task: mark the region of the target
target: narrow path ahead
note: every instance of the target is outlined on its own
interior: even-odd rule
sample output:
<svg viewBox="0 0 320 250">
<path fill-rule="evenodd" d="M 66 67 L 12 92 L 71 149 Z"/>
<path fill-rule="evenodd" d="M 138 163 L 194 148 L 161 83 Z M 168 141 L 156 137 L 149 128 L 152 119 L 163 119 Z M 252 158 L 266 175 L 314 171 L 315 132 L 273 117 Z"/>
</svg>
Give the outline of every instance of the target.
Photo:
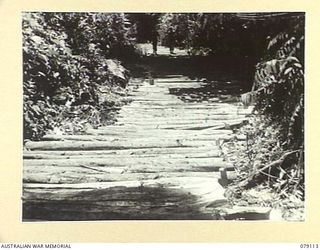
<svg viewBox="0 0 320 250">
<path fill-rule="evenodd" d="M 188 54 L 186 50 L 177 48 L 174 48 L 174 54 L 170 54 L 170 49 L 167 47 L 158 45 L 157 48 L 157 55 L 162 56 L 174 56 L 179 57 L 188 56 Z M 152 44 L 148 44 L 142 43 L 144 44 L 137 44 L 136 47 L 139 52 L 143 55 L 144 55 L 148 56 L 153 55 L 153 51 Z"/>
<path fill-rule="evenodd" d="M 46 135 L 41 142 L 28 142 L 24 152 L 23 183 L 23 220 L 67 220 L 132 219 L 217 219 L 216 215 L 205 206 L 225 202 L 223 195 L 224 190 L 218 182 L 221 168 L 232 169 L 232 165 L 222 158 L 219 146 L 222 140 L 230 139 L 233 135 L 232 127 L 241 124 L 250 110 L 244 108 L 237 102 L 210 96 L 209 91 L 205 91 L 205 82 L 191 79 L 181 75 L 165 75 L 152 79 L 131 79 L 130 86 L 135 88 L 128 98 L 132 101 L 120 110 L 117 121 L 114 125 L 88 130 L 85 135 Z M 206 101 L 194 102 L 193 90 L 199 90 L 201 95 L 207 96 Z"/>
</svg>

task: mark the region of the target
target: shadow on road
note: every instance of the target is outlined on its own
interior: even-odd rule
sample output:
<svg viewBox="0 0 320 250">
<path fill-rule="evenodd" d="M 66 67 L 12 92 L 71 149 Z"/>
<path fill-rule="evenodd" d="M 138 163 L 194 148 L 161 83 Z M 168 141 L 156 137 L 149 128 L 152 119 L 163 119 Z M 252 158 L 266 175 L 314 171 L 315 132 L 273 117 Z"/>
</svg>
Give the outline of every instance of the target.
<svg viewBox="0 0 320 250">
<path fill-rule="evenodd" d="M 28 197 L 28 201 L 23 204 L 23 221 L 75 221 L 98 220 L 212 220 L 219 219 L 217 214 L 208 211 L 206 212 L 200 209 L 201 205 L 198 201 L 198 197 L 191 194 L 180 189 L 171 189 L 160 187 L 116 187 L 105 189 L 78 192 L 72 195 L 57 195 L 43 192 L 43 199 L 39 199 L 39 193 L 37 193 L 37 200 L 33 202 L 32 193 L 25 191 L 25 197 Z"/>
</svg>

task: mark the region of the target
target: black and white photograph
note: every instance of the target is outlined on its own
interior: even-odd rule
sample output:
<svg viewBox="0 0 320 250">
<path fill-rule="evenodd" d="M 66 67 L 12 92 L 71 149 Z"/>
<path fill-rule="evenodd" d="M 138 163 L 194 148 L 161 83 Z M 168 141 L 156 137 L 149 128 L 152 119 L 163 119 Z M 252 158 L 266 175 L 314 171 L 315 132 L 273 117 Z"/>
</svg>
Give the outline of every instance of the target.
<svg viewBox="0 0 320 250">
<path fill-rule="evenodd" d="M 72 221 L 157 220 L 294 221 L 305 222 L 304 109 L 305 79 L 305 12 L 172 12 L 40 12 L 22 11 L 21 15 L 23 88 L 23 146 L 21 220 L 25 222 Z"/>
</svg>

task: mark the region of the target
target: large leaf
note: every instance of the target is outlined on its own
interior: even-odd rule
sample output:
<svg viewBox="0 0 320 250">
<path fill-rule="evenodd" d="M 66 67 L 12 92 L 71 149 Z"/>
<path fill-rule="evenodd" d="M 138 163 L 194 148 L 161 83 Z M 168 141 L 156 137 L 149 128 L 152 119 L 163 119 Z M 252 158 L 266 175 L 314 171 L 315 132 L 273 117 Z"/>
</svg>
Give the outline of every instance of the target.
<svg viewBox="0 0 320 250">
<path fill-rule="evenodd" d="M 126 72 L 125 68 L 117 61 L 111 59 L 107 59 L 109 60 L 106 60 L 106 64 L 108 69 L 111 74 L 124 80 L 126 80 L 125 72 Z"/>
</svg>

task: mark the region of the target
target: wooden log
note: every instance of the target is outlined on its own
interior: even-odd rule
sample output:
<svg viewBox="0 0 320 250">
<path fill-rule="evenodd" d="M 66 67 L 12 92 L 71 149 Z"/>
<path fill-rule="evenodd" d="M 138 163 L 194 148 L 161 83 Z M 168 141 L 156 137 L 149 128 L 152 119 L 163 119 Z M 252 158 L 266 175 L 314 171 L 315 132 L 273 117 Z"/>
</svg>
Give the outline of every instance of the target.
<svg viewBox="0 0 320 250">
<path fill-rule="evenodd" d="M 152 180 L 147 180 L 142 183 L 141 181 L 128 181 L 106 182 L 85 183 L 69 184 L 50 184 L 26 183 L 22 185 L 24 189 L 50 189 L 58 191 L 54 195 L 59 199 L 62 197 L 57 194 L 61 191 L 61 194 L 66 193 L 70 190 L 71 192 L 81 190 L 86 190 L 107 189 L 115 187 L 123 187 L 127 188 L 134 187 L 163 187 L 175 189 L 180 189 L 181 188 L 190 193 L 197 195 L 202 195 L 210 193 L 215 193 L 223 196 L 225 190 L 218 183 L 216 178 L 212 177 L 181 177 L 177 178 L 163 178 Z M 97 199 L 94 197 L 87 197 L 91 199 Z M 121 196 L 120 192 L 118 195 Z"/>
<path fill-rule="evenodd" d="M 182 100 L 178 99 L 173 99 L 171 101 L 168 97 L 166 100 L 146 100 L 148 101 L 142 100 L 131 102 L 129 106 L 131 106 L 129 107 L 137 105 L 142 106 L 149 106 L 147 105 L 154 106 L 184 106 L 186 105 Z"/>
<path fill-rule="evenodd" d="M 238 109 L 234 108 L 215 108 L 199 109 L 195 107 L 194 109 L 189 108 L 189 109 L 182 106 L 175 106 L 177 107 L 171 106 L 167 109 L 163 108 L 159 105 L 150 106 L 143 104 L 136 106 L 136 112 L 133 116 L 132 112 L 133 107 L 126 107 L 120 110 L 119 113 L 120 117 L 129 118 L 134 118 L 135 115 L 140 116 L 151 116 L 158 117 L 160 114 L 165 117 L 169 118 L 175 116 L 179 116 L 183 119 L 184 118 L 192 117 L 193 115 L 206 116 L 212 116 L 221 114 L 222 115 L 233 115 L 237 116 Z"/>
<path fill-rule="evenodd" d="M 133 171 L 128 171 L 128 166 L 98 166 L 93 164 L 86 166 L 87 165 L 75 164 L 74 165 L 68 164 L 63 165 L 45 165 L 47 166 L 39 165 L 24 165 L 23 169 L 24 177 L 25 178 L 32 174 L 43 174 L 41 173 L 47 174 L 48 179 L 55 178 L 60 175 L 64 175 L 68 177 L 77 176 L 82 178 L 84 182 L 90 182 L 90 176 L 101 175 L 101 174 L 106 176 L 110 175 L 128 173 L 133 173 Z M 146 171 L 136 172 L 137 173 L 143 173 Z"/>
<path fill-rule="evenodd" d="M 166 137 L 174 138 L 175 136 L 179 136 L 188 135 L 191 137 L 196 133 L 203 136 L 207 135 L 212 136 L 221 134 L 222 136 L 226 135 L 232 135 L 232 130 L 228 129 L 215 129 L 216 126 L 211 127 L 206 125 L 203 129 L 199 130 L 188 130 L 178 129 L 172 130 L 172 129 L 150 128 L 146 129 L 138 128 L 134 131 L 129 131 L 125 132 L 128 136 L 142 138 L 150 136 L 159 135 L 159 138 Z M 124 135 L 124 132 L 116 131 L 115 133 L 114 131 L 104 128 L 100 128 L 102 129 L 87 129 L 86 133 L 89 135 L 103 135 L 112 136 L 116 137 L 117 136 L 120 138 Z"/>
<path fill-rule="evenodd" d="M 135 115 L 146 115 L 159 116 L 160 114 L 164 116 L 185 115 L 189 115 L 190 116 L 199 114 L 210 115 L 225 113 L 236 114 L 236 113 L 242 111 L 236 107 L 222 107 L 206 108 L 200 109 L 196 107 L 192 107 L 188 109 L 187 109 L 183 107 L 175 106 L 177 107 L 168 107 L 167 109 L 163 107 L 159 107 L 142 105 L 137 105 L 135 108 L 126 106 L 122 108 L 119 112 L 120 115 L 124 115 L 125 117 L 129 117 L 133 116 L 132 113 L 133 111 Z"/>
<path fill-rule="evenodd" d="M 132 173 L 124 171 L 122 172 L 113 172 L 108 174 L 99 172 L 86 172 L 84 168 L 83 171 L 79 171 L 82 169 L 73 170 L 67 169 L 64 171 L 58 171 L 55 168 L 54 171 L 49 173 L 44 171 L 40 169 L 40 171 L 23 171 L 23 183 L 40 183 L 55 184 L 77 183 L 100 182 L 129 181 L 136 181 L 149 180 L 162 178 L 195 177 L 213 177 L 218 178 L 219 174 L 216 172 L 175 172 L 174 170 L 166 172 L 148 173 Z"/>
<path fill-rule="evenodd" d="M 84 151 L 86 150 L 80 151 L 79 150 L 71 151 L 73 150 L 61 151 L 58 150 L 54 151 L 47 150 L 43 151 L 40 150 L 30 151 L 25 150 L 23 153 L 25 155 L 35 155 L 33 154 L 49 155 L 56 156 L 54 155 L 67 156 L 85 156 L 114 155 L 114 156 L 118 155 L 122 156 L 131 155 L 145 156 L 152 155 L 171 155 L 180 154 L 192 157 L 192 154 L 216 154 L 221 153 L 219 149 L 215 150 L 209 146 L 198 147 L 194 147 L 160 148 L 132 149 L 112 150 L 92 150 Z"/>
<path fill-rule="evenodd" d="M 149 112 L 144 112 L 136 113 L 135 116 L 131 116 L 129 113 L 121 112 L 121 110 L 117 116 L 117 120 L 130 120 L 150 120 L 154 119 L 165 120 L 171 119 L 188 120 L 202 119 L 204 120 L 208 119 L 210 120 L 219 119 L 217 120 L 224 119 L 234 119 L 243 118 L 247 116 L 245 115 L 238 115 L 235 111 L 231 113 L 225 112 L 202 112 L 186 113 L 178 112 L 170 114 L 165 115 L 163 114 L 153 114 Z"/>
<path fill-rule="evenodd" d="M 193 130 L 199 130 L 207 128 L 225 128 L 225 123 L 205 124 L 193 124 L 173 125 L 167 125 L 163 124 L 157 125 L 159 124 L 150 125 L 146 125 L 142 126 L 139 124 L 122 124 L 120 123 L 116 125 L 124 125 L 128 128 L 139 129 L 149 130 L 156 129 L 177 130 L 186 130 L 184 129 Z"/>
<path fill-rule="evenodd" d="M 95 173 L 93 174 L 102 173 L 108 174 L 117 173 L 147 173 L 180 172 L 218 172 L 220 168 L 224 167 L 230 169 L 233 167 L 230 163 L 218 162 L 214 163 L 210 163 L 200 162 L 196 164 L 191 164 L 187 162 L 182 162 L 182 161 L 178 164 L 166 161 L 167 162 L 159 162 L 148 164 L 145 162 L 137 162 L 134 164 L 125 164 L 121 162 L 117 163 L 118 162 L 108 163 L 104 164 L 96 161 L 94 162 L 89 162 L 87 165 L 83 164 L 86 161 L 76 162 L 69 162 L 65 161 L 49 164 L 41 164 L 24 163 L 23 167 L 25 172 L 34 173 L 44 171 L 49 174 L 54 173 L 73 172 L 77 173 L 85 171 L 87 173 Z"/>
<path fill-rule="evenodd" d="M 156 91 L 160 91 L 158 92 L 164 94 L 168 93 L 165 91 L 169 91 L 169 90 L 167 86 L 162 86 L 156 85 L 158 86 L 147 84 L 143 84 L 145 85 L 140 86 L 136 91 L 140 93 L 151 92 Z"/>
<path fill-rule="evenodd" d="M 186 83 L 180 82 L 182 83 L 155 83 L 156 87 L 160 86 L 163 87 L 167 88 L 168 90 L 173 89 L 195 89 L 200 88 L 205 85 L 204 84 L 198 83 Z"/>
<path fill-rule="evenodd" d="M 179 98 L 177 96 L 166 93 L 158 93 L 148 92 L 149 91 L 141 93 L 137 92 L 133 93 L 124 98 L 124 99 L 131 98 L 132 100 L 139 101 L 139 100 L 146 101 L 151 100 L 155 101 L 158 100 L 162 101 L 171 100 L 179 100 Z"/>
<path fill-rule="evenodd" d="M 232 129 L 232 128 L 241 126 L 245 120 L 245 119 L 237 121 L 232 121 L 216 123 L 206 123 L 200 124 L 180 125 L 155 125 L 143 126 L 147 129 L 154 129 L 154 128 L 178 130 L 198 130 L 209 129 L 209 128 L 218 130 L 221 129 Z M 132 125 L 133 127 L 139 125 Z M 129 126 L 129 125 L 130 124 L 126 125 Z"/>
<path fill-rule="evenodd" d="M 144 120 L 136 121 L 118 121 L 114 124 L 124 125 L 128 127 L 131 125 L 134 125 L 142 127 L 154 127 L 158 126 L 161 128 L 165 128 L 169 127 L 178 126 L 176 127 L 187 125 L 201 125 L 205 124 L 209 126 L 219 125 L 223 124 L 227 124 L 232 123 L 230 124 L 238 123 L 242 123 L 242 121 L 246 119 L 245 118 L 239 119 L 223 119 L 219 120 L 213 119 L 208 120 L 210 119 L 204 120 L 206 119 L 200 120 L 201 119 L 195 120 L 185 120 L 175 119 L 161 120 L 155 119 L 152 121 L 142 121 Z"/>
<path fill-rule="evenodd" d="M 163 86 L 174 87 L 174 88 L 178 87 L 182 87 L 189 88 L 194 87 L 194 88 L 202 86 L 207 84 L 202 82 L 193 80 L 176 79 L 157 79 L 154 81 L 154 85 L 157 86 Z"/>
<path fill-rule="evenodd" d="M 122 126 L 124 131 L 129 131 L 127 130 L 135 131 L 139 129 L 169 129 L 182 130 L 186 129 L 195 130 L 200 130 L 205 128 L 226 129 L 231 129 L 231 128 L 240 126 L 244 123 L 243 122 L 247 120 L 247 118 L 241 118 L 243 119 L 231 120 L 217 121 L 200 122 L 198 123 L 194 122 L 182 124 L 162 124 L 156 123 L 152 124 L 134 123 L 116 123 L 116 125 Z"/>
<path fill-rule="evenodd" d="M 187 124 L 191 124 L 208 123 L 215 124 L 223 122 L 232 122 L 242 120 L 246 120 L 246 116 L 242 116 L 238 115 L 240 116 L 231 116 L 223 118 L 223 117 L 219 118 L 207 117 L 198 117 L 198 120 L 195 115 L 192 119 L 181 119 L 178 117 L 167 118 L 167 117 L 152 117 L 144 119 L 145 118 L 125 118 L 127 119 L 119 118 L 115 123 L 115 124 L 119 124 L 128 125 L 132 124 L 143 125 L 164 124 L 164 125 L 169 124 L 175 124 L 180 125 Z"/>
<path fill-rule="evenodd" d="M 164 109 L 168 108 L 175 109 L 181 109 L 185 110 L 200 109 L 209 110 L 213 108 L 227 108 L 232 107 L 232 104 L 222 103 L 187 103 L 180 101 L 182 102 L 175 102 L 169 101 L 160 103 L 156 102 L 150 102 L 146 102 L 145 103 L 141 102 L 133 102 L 124 107 L 124 109 L 134 109 L 132 108 L 140 109 Z"/>
<path fill-rule="evenodd" d="M 119 181 L 123 179 L 126 180 L 155 179 L 162 177 L 171 177 L 176 176 L 193 177 L 197 176 L 208 177 L 217 177 L 218 172 L 213 168 L 198 167 L 192 171 L 192 169 L 183 167 L 175 168 L 162 168 L 156 169 L 153 167 L 149 169 L 140 167 L 138 166 L 133 168 L 119 167 L 87 167 L 80 165 L 78 166 L 57 167 L 53 166 L 44 167 L 42 166 L 29 166 L 23 170 L 23 179 L 25 182 L 46 183 L 68 183 L 81 182 L 85 183 L 105 181 Z"/>
<path fill-rule="evenodd" d="M 172 139 L 152 140 L 143 139 L 139 140 L 138 139 L 134 141 L 123 140 L 125 141 L 116 141 L 112 142 L 104 141 L 99 142 L 83 141 L 40 141 L 36 142 L 30 141 L 25 144 L 25 148 L 29 150 L 83 150 L 118 149 L 122 149 L 145 148 L 166 148 L 183 147 L 206 146 L 212 146 L 213 150 L 216 146 L 215 143 L 211 143 L 207 141 L 181 140 Z"/>
<path fill-rule="evenodd" d="M 143 116 L 164 117 L 182 116 L 205 115 L 209 116 L 211 115 L 224 113 L 227 114 L 235 114 L 240 111 L 236 107 L 228 108 L 203 108 L 191 107 L 189 108 L 169 106 L 168 107 L 156 106 L 138 105 L 135 107 L 124 107 L 119 111 L 119 115 L 126 117 L 134 117 L 133 113 L 138 116 L 145 115 Z"/>
<path fill-rule="evenodd" d="M 153 141 L 159 140 L 159 138 L 164 139 L 180 139 L 189 140 L 210 141 L 214 141 L 220 139 L 229 139 L 235 136 L 231 135 L 221 134 L 222 135 L 216 134 L 210 135 L 206 134 L 204 135 L 200 133 L 199 134 L 193 133 L 195 134 L 183 134 L 181 133 L 176 135 L 172 133 L 162 134 L 152 134 L 148 133 L 144 135 L 139 133 L 140 134 L 133 133 L 135 134 L 121 134 L 117 136 L 113 136 L 81 135 L 47 135 L 43 136 L 42 140 L 45 141 L 110 141 L 110 142 L 118 140 L 124 141 L 125 140 L 134 140 L 144 138 L 148 138 L 148 140 Z"/>
<path fill-rule="evenodd" d="M 210 108 L 214 107 L 219 108 L 240 107 L 241 106 L 237 103 L 227 103 L 219 102 L 221 103 L 212 102 L 214 103 L 206 102 L 184 102 L 177 98 L 176 100 L 171 100 L 165 101 L 164 101 L 160 104 L 163 106 L 171 107 L 170 106 L 178 108 L 186 108 L 184 109 L 193 108 Z M 135 101 L 134 101 L 124 107 L 125 108 L 135 107 L 136 106 L 143 105 L 147 108 L 150 103 L 146 103 Z M 177 104 L 171 105 L 171 102 L 173 101 L 178 101 L 179 104 Z M 160 105 L 159 103 L 155 103 L 155 105 Z"/>
<path fill-rule="evenodd" d="M 171 78 L 186 79 L 191 79 L 188 77 L 183 75 L 177 74 L 170 74 L 162 75 L 161 73 L 161 77 L 155 77 L 155 79 L 165 79 L 169 78 L 173 79 Z"/>
<path fill-rule="evenodd" d="M 128 97 L 124 98 L 125 101 L 135 102 L 142 103 L 147 103 L 151 102 L 160 103 L 170 101 L 174 103 L 179 103 L 183 102 L 181 100 L 176 98 L 177 97 L 171 97 L 154 93 L 151 93 L 147 96 L 135 95 Z"/>
<path fill-rule="evenodd" d="M 231 166 L 230 164 L 221 165 L 223 164 L 213 165 L 203 165 L 199 164 L 196 166 L 191 166 L 187 164 L 175 165 L 160 165 L 162 164 L 154 165 L 129 165 L 131 166 L 109 165 L 104 167 L 92 164 L 87 166 L 85 165 L 65 165 L 64 166 L 60 165 L 59 166 L 51 165 L 45 166 L 41 165 L 31 166 L 24 166 L 25 170 L 24 169 L 25 177 L 32 173 L 41 173 L 40 171 L 45 172 L 48 176 L 53 175 L 53 179 L 57 177 L 54 175 L 59 175 L 60 173 L 65 174 L 70 177 L 73 173 L 77 175 L 82 173 L 82 179 L 90 181 L 90 176 L 100 174 L 107 176 L 109 175 L 120 174 L 143 173 L 141 174 L 150 173 L 156 173 L 160 174 L 167 173 L 190 173 L 191 177 L 193 172 L 207 172 L 218 173 L 219 168 L 224 166 L 230 170 Z"/>
<path fill-rule="evenodd" d="M 204 113 L 202 114 L 195 114 L 191 115 L 187 114 L 183 115 L 184 114 L 177 115 L 170 117 L 165 117 L 161 116 L 159 117 L 155 117 L 151 115 L 146 115 L 139 117 L 136 116 L 132 117 L 125 115 L 127 116 L 117 116 L 117 121 L 122 122 L 146 122 L 144 123 L 153 122 L 160 122 L 173 121 L 186 122 L 190 122 L 195 120 L 200 121 L 210 121 L 231 120 L 236 120 L 240 118 L 245 118 L 245 116 L 243 115 L 239 115 L 235 113 L 231 114 L 226 113 L 218 114 Z"/>
<path fill-rule="evenodd" d="M 161 88 L 153 89 L 155 88 L 148 88 L 144 86 L 142 87 L 141 87 L 137 90 L 132 90 L 130 95 L 127 96 L 147 96 L 149 94 L 165 94 L 169 95 L 170 93 L 169 89 L 165 87 Z M 142 89 L 143 87 L 143 91 Z"/>
<path fill-rule="evenodd" d="M 133 156 L 124 158 L 124 157 L 95 158 L 73 158 L 65 159 L 67 158 L 49 159 L 24 159 L 23 163 L 24 167 L 31 166 L 76 166 L 80 165 L 93 166 L 132 166 L 136 165 L 145 166 L 143 165 L 152 166 L 172 166 L 179 165 L 190 166 L 190 168 L 197 166 L 225 166 L 229 164 L 221 158 L 214 157 L 208 158 L 171 158 L 169 154 L 169 156 L 160 156 L 153 157 L 145 157 Z"/>
<path fill-rule="evenodd" d="M 157 79 L 154 81 L 154 85 L 159 86 L 166 86 L 171 87 L 182 86 L 187 88 L 190 87 L 199 87 L 203 85 L 205 85 L 207 84 L 200 81 L 193 80 L 175 79 Z"/>
<path fill-rule="evenodd" d="M 163 83 L 178 83 L 180 82 L 187 83 L 191 82 L 189 83 L 204 83 L 201 81 L 193 80 L 189 78 L 183 77 L 184 78 L 179 77 L 175 78 L 171 77 L 171 78 L 167 79 L 169 78 L 155 78 L 156 82 Z"/>
<path fill-rule="evenodd" d="M 91 151 L 85 151 L 86 155 L 81 152 L 77 151 L 76 150 L 77 154 L 70 154 L 66 153 L 69 151 L 64 151 L 63 153 L 57 154 L 51 153 L 56 151 L 50 151 L 50 155 L 42 152 L 43 151 L 30 151 L 23 154 L 23 159 L 75 159 L 88 158 L 86 159 L 93 158 L 102 158 L 106 159 L 111 158 L 125 158 L 132 157 L 133 154 L 140 158 L 163 157 L 167 154 L 171 158 L 202 158 L 219 157 L 221 154 L 220 150 L 216 151 L 199 152 L 199 153 L 193 151 L 193 150 L 188 153 L 184 152 L 172 153 L 174 152 L 163 152 L 159 153 L 149 152 L 135 154 L 135 153 L 131 151 L 126 154 L 122 152 L 118 152 L 112 153 L 108 152 L 93 151 L 95 153 L 90 153 Z"/>
</svg>

